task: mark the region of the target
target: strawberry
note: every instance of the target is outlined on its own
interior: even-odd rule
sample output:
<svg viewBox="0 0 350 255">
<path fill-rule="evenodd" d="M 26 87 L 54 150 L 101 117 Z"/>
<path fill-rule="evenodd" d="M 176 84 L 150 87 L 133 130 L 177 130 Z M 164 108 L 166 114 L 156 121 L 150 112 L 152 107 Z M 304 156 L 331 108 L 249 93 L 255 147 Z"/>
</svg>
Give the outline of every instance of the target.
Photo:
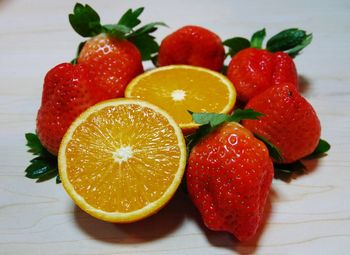
<svg viewBox="0 0 350 255">
<path fill-rule="evenodd" d="M 235 122 L 231 122 L 220 124 L 223 121 L 239 121 L 233 116 L 227 117 L 221 114 L 214 114 L 217 116 L 209 122 L 215 123 L 216 128 L 209 128 L 210 132 L 203 132 L 203 127 L 198 131 L 202 134 L 206 134 L 200 139 L 198 139 L 190 153 L 186 173 L 186 181 L 189 194 L 193 202 L 198 209 L 206 226 L 212 230 L 219 231 L 226 231 L 233 234 L 239 241 L 244 241 L 252 238 L 261 224 L 264 210 L 272 181 L 273 175 L 273 164 L 270 158 L 267 147 L 259 140 L 247 129 Z M 197 119 L 202 123 L 203 114 L 198 114 Z"/>
<path fill-rule="evenodd" d="M 84 65 L 74 65 L 67 63 L 62 63 L 64 64 L 57 65 L 46 74 L 44 82 L 41 106 L 37 115 L 37 120 L 36 131 L 42 145 L 50 152 L 55 155 L 57 155 L 60 143 L 65 132 L 76 117 L 86 109 L 100 101 L 107 99 L 109 96 L 105 91 L 95 85 L 89 75 L 90 71 L 89 67 Z"/>
<path fill-rule="evenodd" d="M 236 54 L 232 59 L 228 67 L 227 74 L 228 77 L 235 86 L 239 100 L 243 102 L 247 102 L 251 98 L 259 94 L 271 86 L 275 86 L 283 82 L 289 82 L 295 86 L 298 86 L 298 80 L 296 68 L 292 59 L 289 55 L 283 52 L 272 53 L 265 50 L 253 48 L 247 48 Z"/>
<path fill-rule="evenodd" d="M 161 23 L 153 23 L 140 28 L 134 32 L 133 28 L 140 23 L 138 16 L 142 13 L 143 7 L 136 10 L 128 10 L 115 25 L 101 25 L 99 16 L 90 6 L 77 3 L 74 8 L 74 13 L 69 15 L 69 19 L 72 26 L 81 36 L 93 38 L 79 45 L 79 58 L 72 61 L 74 65 L 65 63 L 57 66 L 48 72 L 45 78 L 42 102 L 37 118 L 37 133 L 42 145 L 50 152 L 56 156 L 61 139 L 71 123 L 85 109 L 102 100 L 123 96 L 125 88 L 129 81 L 143 71 L 141 54 L 135 45 L 140 43 L 140 38 L 145 40 L 146 46 L 153 43 L 153 38 L 149 33 L 154 32 Z M 144 52 L 144 58 L 150 58 L 150 54 L 156 50 L 147 48 Z"/>
<path fill-rule="evenodd" d="M 298 29 L 288 29 L 281 32 L 270 39 L 267 43 L 266 49 L 261 49 L 266 30 L 264 29 L 255 33 L 250 42 L 246 39 L 238 37 L 226 40 L 224 44 L 230 48 L 229 53 L 232 57 L 227 70 L 227 76 L 235 86 L 239 100 L 245 103 L 253 97 L 259 94 L 271 86 L 275 86 L 287 82 L 298 88 L 298 77 L 295 65 L 292 57 L 296 56 L 300 51 L 310 43 L 312 39 L 312 35 Z"/>
<path fill-rule="evenodd" d="M 158 66 L 163 66 L 175 64 L 185 64 L 203 67 L 218 71 L 222 68 L 225 55 L 225 51 L 219 36 L 205 28 L 197 26 L 184 26 L 166 37 L 161 43 L 157 60 Z"/>
<path fill-rule="evenodd" d="M 243 125 L 254 133 L 264 137 L 275 145 L 279 150 L 282 156 L 281 163 L 289 163 L 294 162 L 314 152 L 320 140 L 320 135 L 321 129 L 320 122 L 314 109 L 299 93 L 293 84 L 282 84 L 282 85 L 270 87 L 262 93 L 251 99 L 246 106 L 247 109 L 252 109 L 260 112 L 264 114 L 258 121 L 243 120 Z"/>
<path fill-rule="evenodd" d="M 57 176 L 56 183 L 60 182 L 57 170 L 57 154 L 61 140 L 67 129 L 78 115 L 92 105 L 103 100 L 123 96 L 125 87 L 130 80 L 143 71 L 142 60 L 150 60 L 158 50 L 158 45 L 151 33 L 157 30 L 157 26 L 166 24 L 159 22 L 154 22 L 135 29 L 137 25 L 141 22 L 138 18 L 145 9 L 139 8 L 135 10 L 129 9 L 120 19 L 117 24 L 102 25 L 98 14 L 90 6 L 77 3 L 72 14 L 69 15 L 69 20 L 74 30 L 84 37 L 93 37 L 87 41 L 81 43 L 78 48 L 77 58 L 73 60 L 71 64 L 66 63 L 58 65 L 49 71 L 45 78 L 41 106 L 38 112 L 36 129 L 37 135 L 30 133 L 26 134 L 27 144 L 29 151 L 36 156 L 26 169 L 26 176 L 41 181 Z"/>
<path fill-rule="evenodd" d="M 104 89 L 110 96 L 110 98 L 120 97 L 124 96 L 124 91 L 128 83 L 135 77 L 143 72 L 142 60 L 150 60 L 154 54 L 158 51 L 158 45 L 151 34 L 157 30 L 157 26 L 166 24 L 159 22 L 154 22 L 141 27 L 135 30 L 135 28 L 140 22 L 139 17 L 145 8 L 139 8 L 135 10 L 129 9 L 120 19 L 116 24 L 101 25 L 99 14 L 88 5 L 83 6 L 79 3 L 75 5 L 73 13 L 69 15 L 70 22 L 75 31 L 84 37 L 90 37 L 92 38 L 80 44 L 77 58 L 75 62 L 91 66 L 91 76 L 96 84 Z"/>
<path fill-rule="evenodd" d="M 122 40 L 108 36 L 105 34 L 100 34 L 87 41 L 81 51 L 78 58 L 78 63 L 82 63 L 91 66 L 91 75 L 95 83 L 104 88 L 104 89 L 110 96 L 110 98 L 123 97 L 126 86 L 131 80 L 143 71 L 141 56 L 135 45 L 126 40 Z"/>
</svg>

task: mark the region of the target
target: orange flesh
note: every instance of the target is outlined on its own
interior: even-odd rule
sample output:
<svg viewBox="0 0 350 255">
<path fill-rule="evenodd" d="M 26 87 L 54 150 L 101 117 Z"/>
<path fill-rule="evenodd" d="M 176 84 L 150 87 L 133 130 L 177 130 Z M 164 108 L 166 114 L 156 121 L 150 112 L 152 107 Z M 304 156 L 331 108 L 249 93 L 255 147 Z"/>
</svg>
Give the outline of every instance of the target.
<svg viewBox="0 0 350 255">
<path fill-rule="evenodd" d="M 159 199 L 172 183 L 180 163 L 180 150 L 178 146 L 178 139 L 173 128 L 169 124 L 167 119 L 160 114 L 148 108 L 135 104 L 108 106 L 90 115 L 75 131 L 66 149 L 67 175 L 76 192 L 84 198 L 86 202 L 95 208 L 108 212 L 130 212 L 144 207 L 150 203 Z"/>
<path fill-rule="evenodd" d="M 189 110 L 193 112 L 221 112 L 229 101 L 229 95 L 227 86 L 217 77 L 198 70 L 174 69 L 171 69 L 160 72 L 156 72 L 149 76 L 146 76 L 138 81 L 137 85 L 133 86 L 132 91 L 129 96 L 145 100 L 150 102 L 162 108 L 172 115 L 172 116 L 178 124 L 192 123 L 191 115 L 187 112 Z M 183 100 L 173 100 L 172 93 L 177 90 L 181 90 L 185 92 L 185 96 Z M 211 85 L 215 83 L 215 87 Z"/>
</svg>

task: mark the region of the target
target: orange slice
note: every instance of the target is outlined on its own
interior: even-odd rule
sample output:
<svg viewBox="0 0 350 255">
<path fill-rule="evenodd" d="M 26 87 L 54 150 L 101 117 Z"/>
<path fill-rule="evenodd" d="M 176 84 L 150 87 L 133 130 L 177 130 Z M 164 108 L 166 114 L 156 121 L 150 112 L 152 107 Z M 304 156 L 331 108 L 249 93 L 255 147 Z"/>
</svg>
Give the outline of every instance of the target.
<svg viewBox="0 0 350 255">
<path fill-rule="evenodd" d="M 181 130 L 171 116 L 163 110 L 149 103 L 140 100 L 124 99 L 116 99 L 102 102 L 88 109 L 77 118 L 70 127 L 62 140 L 58 157 L 59 174 L 65 190 L 79 207 L 94 217 L 111 222 L 131 222 L 139 220 L 153 214 L 166 204 L 175 192 L 181 181 L 184 172 L 186 161 L 186 153 L 185 142 Z"/>
<path fill-rule="evenodd" d="M 171 65 L 173 66 L 160 67 L 144 73 L 133 79 L 126 89 L 125 94 L 126 98 L 137 98 L 145 100 L 154 104 L 167 111 L 183 129 L 184 133 L 188 133 L 199 125 L 192 122 L 192 118 L 188 111 L 197 112 L 229 113 L 233 109 L 236 99 L 236 92 L 234 87 L 230 81 L 222 74 L 204 68 L 182 65 Z"/>
</svg>

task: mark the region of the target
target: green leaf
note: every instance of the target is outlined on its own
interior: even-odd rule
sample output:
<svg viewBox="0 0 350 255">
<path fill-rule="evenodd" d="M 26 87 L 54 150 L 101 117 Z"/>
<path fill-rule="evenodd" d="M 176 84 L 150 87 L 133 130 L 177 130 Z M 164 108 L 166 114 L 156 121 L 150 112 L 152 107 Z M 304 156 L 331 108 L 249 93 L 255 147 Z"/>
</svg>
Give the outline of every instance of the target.
<svg viewBox="0 0 350 255">
<path fill-rule="evenodd" d="M 222 66 L 222 70 L 221 68 L 220 73 L 222 73 L 224 75 L 228 74 L 227 73 L 228 65 L 223 64 L 225 65 Z"/>
<path fill-rule="evenodd" d="M 213 131 L 216 128 L 214 127 L 213 127 L 209 124 L 204 124 L 206 125 L 201 125 L 195 133 L 186 137 L 187 143 L 186 149 L 187 151 L 187 156 L 189 156 L 192 149 L 201 139 L 202 138 Z"/>
<path fill-rule="evenodd" d="M 167 25 L 163 22 L 154 22 L 147 24 L 138 29 L 131 34 L 127 36 L 129 37 L 127 38 L 131 38 L 146 35 L 155 32 L 158 28 L 158 26 L 163 26 L 167 27 Z"/>
<path fill-rule="evenodd" d="M 43 174 L 44 174 L 50 170 L 50 168 L 48 164 L 47 164 L 43 161 L 36 161 L 27 167 L 25 171 L 26 173 L 26 177 L 30 178 L 35 179 L 39 177 Z"/>
<path fill-rule="evenodd" d="M 150 60 L 157 55 L 159 48 L 159 46 L 155 39 L 156 38 L 150 34 L 152 33 L 158 29 L 157 25 L 158 26 L 167 26 L 165 23 L 161 22 L 154 22 L 145 25 L 135 31 L 131 33 L 127 36 L 127 39 L 136 45 L 140 52 L 142 57 L 142 60 Z"/>
<path fill-rule="evenodd" d="M 79 3 L 78 2 L 75 6 L 72 14 L 69 14 L 69 21 L 74 30 L 79 34 L 84 37 L 91 37 L 100 34 L 102 30 L 102 27 L 100 22 L 100 18 L 96 11 L 89 6 L 90 5 L 85 5 L 85 6 Z"/>
<path fill-rule="evenodd" d="M 198 124 L 210 124 L 211 127 L 215 127 L 225 122 L 239 122 L 244 119 L 259 119 L 257 118 L 264 115 L 251 109 L 236 109 L 233 113 L 232 115 L 213 113 L 196 113 L 189 111 L 188 111 L 192 116 L 193 121 Z"/>
<path fill-rule="evenodd" d="M 151 56 L 151 61 L 154 66 L 157 67 L 157 65 L 158 53 L 156 53 Z M 159 46 L 158 47 L 159 49 Z M 158 49 L 157 50 L 158 52 Z"/>
<path fill-rule="evenodd" d="M 159 46 L 154 37 L 149 35 L 141 35 L 143 36 L 139 36 L 128 39 L 133 43 L 134 43 L 136 47 L 137 47 L 141 54 L 142 59 L 143 61 L 150 60 L 158 53 Z"/>
<path fill-rule="evenodd" d="M 196 113 L 188 111 L 191 115 L 194 122 L 202 125 L 198 129 L 196 133 L 186 137 L 187 141 L 187 154 L 188 156 L 191 150 L 198 142 L 201 138 L 210 133 L 223 123 L 226 122 L 238 122 L 244 119 L 256 119 L 263 114 L 256 112 L 251 109 L 247 109 L 243 110 L 237 108 L 233 114 L 233 115 L 222 114 L 214 113 Z"/>
<path fill-rule="evenodd" d="M 32 163 L 39 161 L 42 161 L 42 157 L 40 156 L 38 157 L 36 157 L 29 161 Z"/>
<path fill-rule="evenodd" d="M 272 52 L 292 50 L 292 54 L 295 54 L 305 47 L 310 43 L 312 39 L 312 35 L 311 34 L 307 34 L 306 31 L 298 29 L 299 28 L 291 28 L 282 31 L 274 36 L 268 40 L 266 48 L 267 50 Z"/>
<path fill-rule="evenodd" d="M 282 161 L 283 159 L 282 155 L 279 149 L 266 138 L 258 134 L 254 134 L 256 138 L 257 138 L 263 142 L 266 146 L 269 151 L 270 157 L 274 159 L 276 161 Z"/>
<path fill-rule="evenodd" d="M 144 9 L 144 6 L 133 11 L 132 9 L 127 10 L 120 19 L 117 24 L 120 25 L 122 25 L 131 29 L 135 27 L 142 22 L 137 18 L 140 16 Z"/>
<path fill-rule="evenodd" d="M 108 24 L 102 26 L 103 32 L 104 32 L 113 37 L 120 39 L 123 39 L 127 37 L 125 36 L 133 30 L 131 28 L 124 25 L 116 24 Z"/>
<path fill-rule="evenodd" d="M 299 54 L 301 50 L 302 50 L 311 43 L 313 36 L 312 38 L 312 34 L 308 34 L 310 35 L 307 35 L 305 39 L 298 45 L 291 49 L 285 52 L 293 58 Z"/>
<path fill-rule="evenodd" d="M 55 177 L 58 175 L 57 157 L 48 152 L 42 145 L 39 139 L 36 134 L 30 133 L 25 134 L 27 140 L 27 144 L 30 148 L 29 152 L 37 156 L 30 160 L 30 164 L 25 170 L 25 176 L 32 179 L 37 179 L 37 182 L 41 182 Z"/>
<path fill-rule="evenodd" d="M 188 112 L 192 115 L 192 119 L 195 123 L 203 125 L 204 124 L 210 124 L 211 127 L 214 127 L 219 125 L 230 120 L 230 115 L 225 114 L 211 113 L 194 113 L 190 111 Z"/>
<path fill-rule="evenodd" d="M 50 170 L 43 174 L 38 178 L 37 178 L 36 182 L 39 183 L 56 177 L 57 179 L 58 173 L 57 167 L 55 170 L 55 168 L 51 168 Z M 58 184 L 57 182 L 56 180 L 56 184 Z"/>
<path fill-rule="evenodd" d="M 230 119 L 230 121 L 236 122 L 240 122 L 242 120 L 247 119 L 256 120 L 260 118 L 258 117 L 264 116 L 264 114 L 259 112 L 257 112 L 252 109 L 241 109 L 237 108 L 233 113 L 233 114 Z"/>
<path fill-rule="evenodd" d="M 26 132 L 25 137 L 27 141 L 26 147 L 27 145 L 29 148 L 28 152 L 30 152 L 34 155 L 40 155 L 42 153 L 43 149 L 43 147 L 41 143 L 36 134 L 31 133 L 27 133 Z"/>
<path fill-rule="evenodd" d="M 263 29 L 256 32 L 255 32 L 251 38 L 250 43 L 251 46 L 250 47 L 261 49 L 263 44 L 264 39 L 266 35 L 266 31 L 264 27 Z"/>
<path fill-rule="evenodd" d="M 26 174 L 25 176 L 32 179 L 39 179 L 43 177 L 48 175 L 48 173 L 55 173 L 55 174 L 52 178 L 57 176 L 58 173 L 57 164 L 52 164 L 52 162 L 45 159 L 46 158 L 42 158 L 39 160 L 35 161 L 28 166 L 25 170 Z"/>
<path fill-rule="evenodd" d="M 224 41 L 223 44 L 229 48 L 228 55 L 233 56 L 240 51 L 246 48 L 250 48 L 250 44 L 249 40 L 246 39 L 241 37 L 233 37 L 235 38 L 231 38 Z"/>
<path fill-rule="evenodd" d="M 322 139 L 320 139 L 318 144 L 315 150 L 314 151 L 309 157 L 316 157 L 322 155 L 327 152 L 328 152 L 331 147 L 331 145 L 326 141 Z"/>
</svg>

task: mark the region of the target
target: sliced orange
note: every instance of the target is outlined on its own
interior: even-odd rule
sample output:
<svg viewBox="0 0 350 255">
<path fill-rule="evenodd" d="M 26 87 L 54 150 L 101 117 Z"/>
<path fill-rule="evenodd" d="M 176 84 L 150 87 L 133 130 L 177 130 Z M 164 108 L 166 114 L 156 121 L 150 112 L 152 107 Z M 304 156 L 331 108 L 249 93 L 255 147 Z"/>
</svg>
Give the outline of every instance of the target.
<svg viewBox="0 0 350 255">
<path fill-rule="evenodd" d="M 236 92 L 234 87 L 230 81 L 223 75 L 205 68 L 182 65 L 171 65 L 173 66 L 160 67 L 144 73 L 136 77 L 126 88 L 125 95 L 128 98 L 137 98 L 145 100 L 154 104 L 167 111 L 175 120 L 186 133 L 199 125 L 192 122 L 192 118 L 188 111 L 197 112 L 229 113 L 233 109 L 236 99 Z"/>
<path fill-rule="evenodd" d="M 186 161 L 186 155 L 185 142 L 180 128 L 170 115 L 163 110 L 149 103 L 140 100 L 124 99 L 116 99 L 102 102 L 88 109 L 75 120 L 66 133 L 61 143 L 58 158 L 59 173 L 65 190 L 79 207 L 94 217 L 111 222 L 131 222 L 139 220 L 153 214 L 165 205 L 175 192 L 181 181 L 184 172 Z"/>
</svg>

